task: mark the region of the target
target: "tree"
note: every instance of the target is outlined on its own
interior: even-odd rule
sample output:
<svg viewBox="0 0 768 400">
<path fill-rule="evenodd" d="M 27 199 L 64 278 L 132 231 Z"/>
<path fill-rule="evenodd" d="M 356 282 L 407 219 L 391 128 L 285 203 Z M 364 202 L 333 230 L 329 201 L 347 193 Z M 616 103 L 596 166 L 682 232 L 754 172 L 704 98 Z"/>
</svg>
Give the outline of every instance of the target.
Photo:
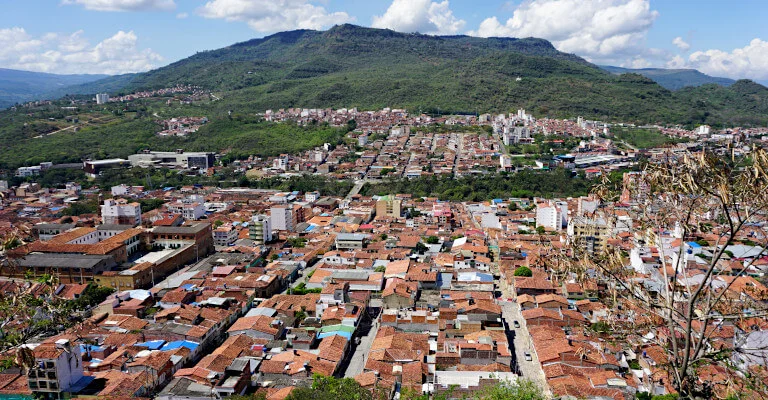
<svg viewBox="0 0 768 400">
<path fill-rule="evenodd" d="M 546 233 L 546 229 L 542 226 L 537 226 L 535 230 L 536 230 L 537 234 L 542 235 L 544 235 Z"/>
<path fill-rule="evenodd" d="M 585 277 L 588 271 L 596 271 L 599 279 L 609 285 L 608 306 L 616 311 L 609 320 L 615 340 L 641 335 L 645 332 L 656 333 L 648 344 L 659 346 L 668 354 L 668 360 L 656 366 L 666 371 L 666 381 L 672 384 L 681 398 L 711 398 L 718 389 L 706 379 L 698 379 L 702 368 L 714 367 L 727 372 L 728 383 L 742 382 L 741 388 L 765 394 L 766 384 L 734 361 L 752 357 L 762 358 L 768 355 L 766 345 L 748 345 L 750 334 L 725 346 L 718 346 L 716 333 L 724 327 L 741 323 L 746 317 L 761 318 L 768 316 L 768 309 L 763 301 L 766 295 L 749 286 L 753 279 L 745 274 L 754 261 L 744 261 L 744 266 L 731 272 L 725 268 L 727 245 L 749 235 L 760 251 L 752 260 L 765 256 L 768 243 L 764 234 L 748 235 L 754 226 L 764 226 L 768 212 L 768 152 L 760 149 L 751 152 L 748 159 L 722 158 L 708 152 L 666 158 L 660 162 L 650 163 L 623 188 L 633 197 L 632 219 L 642 237 L 640 245 L 658 247 L 660 267 L 643 266 L 639 271 L 629 268 L 619 249 L 609 247 L 592 253 L 575 243 L 555 256 L 542 258 L 542 267 L 556 277 Z M 686 262 L 694 256 L 688 253 L 685 245 L 669 246 L 670 232 L 683 239 L 702 235 L 702 221 L 714 223 L 718 238 L 713 244 L 711 257 L 698 259 L 695 263 Z M 620 194 L 604 181 L 592 191 L 601 202 L 598 212 L 605 220 L 616 221 L 614 206 Z"/>
<path fill-rule="evenodd" d="M 425 239 L 425 243 L 430 244 L 438 244 L 439 242 L 439 238 L 436 236 L 429 236 Z"/>
<path fill-rule="evenodd" d="M 526 277 L 530 277 L 533 275 L 532 271 L 529 267 L 523 266 L 519 266 L 521 267 L 516 268 L 514 272 L 514 276 Z"/>
<path fill-rule="evenodd" d="M 303 400 L 307 399 L 322 400 L 371 400 L 373 397 L 371 392 L 360 386 L 353 378 L 338 378 L 314 374 L 311 387 L 298 387 L 291 392 L 286 398 L 286 400 Z"/>
</svg>

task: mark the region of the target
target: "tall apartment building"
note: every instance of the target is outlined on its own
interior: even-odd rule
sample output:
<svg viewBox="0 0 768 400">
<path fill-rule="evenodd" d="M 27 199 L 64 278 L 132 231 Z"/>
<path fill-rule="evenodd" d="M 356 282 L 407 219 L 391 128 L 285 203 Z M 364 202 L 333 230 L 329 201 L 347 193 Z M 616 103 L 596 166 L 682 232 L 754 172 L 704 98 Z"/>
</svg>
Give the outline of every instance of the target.
<svg viewBox="0 0 768 400">
<path fill-rule="evenodd" d="M 249 226 L 249 239 L 253 240 L 257 244 L 264 244 L 272 240 L 272 227 L 270 217 L 266 215 L 257 215 L 252 217 L 252 220 Z"/>
<path fill-rule="evenodd" d="M 597 218 L 575 217 L 568 222 L 567 233 L 570 239 L 578 246 L 582 246 L 585 251 L 591 254 L 602 251 L 607 245 L 608 240 L 612 234 L 612 228 L 607 221 L 602 218 Z"/>
<path fill-rule="evenodd" d="M 547 202 L 547 203 L 538 205 L 536 211 L 536 225 L 537 227 L 541 226 L 548 230 L 559 231 L 566 225 L 567 217 L 567 203 L 561 202 L 556 203 L 551 201 Z"/>
<path fill-rule="evenodd" d="M 274 206 L 270 208 L 270 217 L 272 228 L 276 230 L 283 230 L 292 231 L 295 225 L 294 220 L 294 215 L 292 206 L 288 205 L 284 205 L 282 206 Z"/>
<path fill-rule="evenodd" d="M 384 216 L 393 217 L 397 218 L 401 216 L 401 211 L 402 201 L 397 199 L 391 195 L 382 197 L 376 201 L 376 216 Z"/>
<path fill-rule="evenodd" d="M 121 199 L 116 200 L 112 199 L 104 200 L 104 203 L 101 207 L 102 220 L 103 224 L 134 225 L 132 226 L 141 225 L 141 208 L 138 202 L 129 203 L 125 200 Z"/>
<path fill-rule="evenodd" d="M 99 93 L 101 94 L 96 94 L 95 97 L 97 104 L 105 104 L 110 101 L 108 100 L 110 99 L 108 94 L 106 93 Z"/>
</svg>

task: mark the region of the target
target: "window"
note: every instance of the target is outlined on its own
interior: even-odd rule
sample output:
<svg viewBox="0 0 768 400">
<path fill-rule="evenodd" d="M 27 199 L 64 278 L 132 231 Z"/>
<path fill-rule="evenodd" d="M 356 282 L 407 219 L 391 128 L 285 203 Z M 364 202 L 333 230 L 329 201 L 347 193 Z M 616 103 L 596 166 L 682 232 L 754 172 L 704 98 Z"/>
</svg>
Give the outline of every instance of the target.
<svg viewBox="0 0 768 400">
<path fill-rule="evenodd" d="M 54 363 L 51 361 L 47 361 L 46 364 L 46 368 L 50 369 L 54 368 Z"/>
<path fill-rule="evenodd" d="M 47 382 L 43 381 L 41 381 L 40 383 L 39 381 L 39 386 L 41 389 L 46 388 L 47 388 Z"/>
</svg>

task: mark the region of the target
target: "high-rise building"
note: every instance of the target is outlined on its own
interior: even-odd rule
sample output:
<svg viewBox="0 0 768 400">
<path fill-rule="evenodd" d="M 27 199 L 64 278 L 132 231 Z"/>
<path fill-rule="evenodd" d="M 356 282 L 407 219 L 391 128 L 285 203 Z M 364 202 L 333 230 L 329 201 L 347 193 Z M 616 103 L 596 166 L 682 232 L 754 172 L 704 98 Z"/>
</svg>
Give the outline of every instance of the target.
<svg viewBox="0 0 768 400">
<path fill-rule="evenodd" d="M 541 226 L 554 231 L 559 231 L 565 226 L 567 217 L 567 203 L 555 203 L 551 201 L 547 203 L 538 205 L 536 211 L 536 225 L 537 227 Z"/>
<path fill-rule="evenodd" d="M 376 203 L 376 216 L 384 216 L 393 217 L 397 218 L 401 216 L 401 209 L 402 201 L 397 199 L 391 195 L 390 195 L 379 198 Z"/>
<path fill-rule="evenodd" d="M 270 217 L 262 214 L 263 215 L 257 215 L 252 217 L 252 220 L 249 226 L 249 239 L 253 240 L 257 244 L 264 244 L 272 240 L 272 227 Z"/>
<path fill-rule="evenodd" d="M 294 226 L 293 219 L 293 210 L 291 206 L 274 206 L 270 208 L 270 218 L 273 229 L 278 230 L 285 230 L 289 231 L 293 230 Z"/>
<path fill-rule="evenodd" d="M 95 96 L 97 104 L 106 104 L 108 101 L 109 103 L 109 95 L 106 93 L 100 93 Z"/>
</svg>

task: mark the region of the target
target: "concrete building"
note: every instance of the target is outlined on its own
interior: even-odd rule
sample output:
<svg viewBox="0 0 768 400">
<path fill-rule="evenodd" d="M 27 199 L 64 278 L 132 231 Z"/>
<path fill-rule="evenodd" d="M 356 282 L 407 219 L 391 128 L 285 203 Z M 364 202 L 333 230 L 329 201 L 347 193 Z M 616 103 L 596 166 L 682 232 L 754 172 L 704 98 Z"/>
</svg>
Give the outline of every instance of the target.
<svg viewBox="0 0 768 400">
<path fill-rule="evenodd" d="M 35 360 L 35 366 L 29 369 L 27 376 L 29 388 L 36 396 L 61 398 L 62 393 L 76 392 L 75 388 L 77 384 L 83 377 L 83 364 L 81 357 L 80 346 L 73 346 L 68 339 L 60 339 L 53 343 L 31 344 L 26 346 L 32 349 Z"/>
<path fill-rule="evenodd" d="M 577 217 L 570 220 L 568 224 L 567 233 L 570 239 L 576 244 L 584 247 L 584 250 L 591 254 L 601 251 L 606 248 L 608 239 L 612 236 L 612 227 L 602 218 L 595 218 Z"/>
<path fill-rule="evenodd" d="M 177 150 L 174 152 L 168 152 L 146 151 L 138 154 L 130 155 L 128 159 L 131 165 L 139 167 L 162 166 L 186 168 L 190 169 L 195 168 L 205 170 L 215 165 L 215 154 L 208 152 L 185 152 L 182 150 Z"/>
<path fill-rule="evenodd" d="M 102 220 L 103 224 L 120 225 L 130 225 L 135 226 L 141 224 L 141 208 L 139 203 L 137 202 L 128 203 L 127 201 L 120 199 L 117 200 L 109 199 L 104 201 L 104 203 L 101 207 Z"/>
<path fill-rule="evenodd" d="M 336 238 L 335 243 L 337 249 L 344 250 L 362 249 L 364 247 L 368 237 L 364 234 L 352 233 L 339 233 Z"/>
<path fill-rule="evenodd" d="M 541 226 L 548 230 L 559 231 L 566 225 L 567 219 L 567 203 L 556 203 L 551 201 L 547 203 L 538 205 L 536 211 L 536 225 L 537 227 Z"/>
<path fill-rule="evenodd" d="M 272 229 L 270 217 L 262 214 L 263 215 L 257 215 L 252 217 L 252 220 L 249 226 L 249 239 L 253 240 L 257 244 L 262 245 L 271 241 L 272 239 Z"/>
<path fill-rule="evenodd" d="M 96 94 L 95 97 L 97 104 L 104 104 L 108 103 L 110 98 L 108 94 L 106 93 L 99 93 L 101 94 Z"/>
<path fill-rule="evenodd" d="M 291 206 L 274 206 L 270 208 L 270 217 L 272 228 L 276 230 L 280 230 L 293 231 L 295 224 L 293 211 Z"/>
<path fill-rule="evenodd" d="M 186 220 L 200 220 L 206 213 L 204 204 L 192 199 L 184 199 L 168 204 L 168 211 L 173 214 L 180 214 Z"/>
<path fill-rule="evenodd" d="M 217 246 L 231 246 L 237 240 L 238 236 L 238 231 L 231 224 L 227 224 L 219 227 L 213 230 L 213 234 L 214 244 Z"/>
<path fill-rule="evenodd" d="M 391 195 L 390 195 L 379 198 L 376 203 L 376 215 L 384 217 L 393 217 L 397 218 L 401 216 L 402 201 L 397 199 Z"/>
</svg>

